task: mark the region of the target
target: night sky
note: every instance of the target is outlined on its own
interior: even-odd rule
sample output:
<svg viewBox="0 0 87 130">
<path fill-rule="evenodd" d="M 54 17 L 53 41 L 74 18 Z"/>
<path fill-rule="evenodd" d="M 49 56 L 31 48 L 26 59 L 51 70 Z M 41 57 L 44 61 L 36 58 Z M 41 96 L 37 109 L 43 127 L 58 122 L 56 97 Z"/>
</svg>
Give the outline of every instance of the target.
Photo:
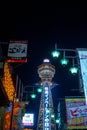
<svg viewBox="0 0 87 130">
<path fill-rule="evenodd" d="M 55 47 L 55 43 L 57 43 L 57 47 L 60 48 L 74 49 L 77 48 L 87 48 L 87 18 L 86 9 L 82 7 L 82 5 L 80 1 L 77 3 L 70 3 L 70 6 L 68 6 L 69 3 L 63 3 L 53 4 L 51 3 L 47 5 L 40 4 L 42 5 L 40 7 L 38 4 L 29 6 L 28 8 L 24 9 L 20 6 L 21 9 L 17 12 L 13 11 L 12 7 L 11 6 L 12 12 L 12 14 L 5 15 L 5 17 L 2 16 L 2 24 L 0 24 L 0 41 L 19 40 L 28 40 L 28 62 L 15 69 L 14 72 L 17 73 L 22 80 L 24 86 L 28 85 L 32 85 L 40 81 L 40 78 L 38 77 L 37 70 L 37 66 L 41 64 L 42 63 L 44 58 L 49 58 L 51 62 L 56 68 L 56 72 L 55 76 L 53 80 L 54 82 L 60 84 L 52 90 L 53 96 L 54 94 L 53 99 L 55 100 L 55 104 L 54 105 L 57 110 L 57 107 L 59 98 L 63 98 L 66 96 L 75 96 L 79 95 L 79 92 L 71 91 L 72 88 L 77 89 L 79 85 L 78 74 L 74 76 L 70 74 L 68 70 L 70 66 L 69 64 L 66 68 L 60 65 L 59 60 L 55 59 L 52 58 L 51 53 L 54 49 Z"/>
</svg>

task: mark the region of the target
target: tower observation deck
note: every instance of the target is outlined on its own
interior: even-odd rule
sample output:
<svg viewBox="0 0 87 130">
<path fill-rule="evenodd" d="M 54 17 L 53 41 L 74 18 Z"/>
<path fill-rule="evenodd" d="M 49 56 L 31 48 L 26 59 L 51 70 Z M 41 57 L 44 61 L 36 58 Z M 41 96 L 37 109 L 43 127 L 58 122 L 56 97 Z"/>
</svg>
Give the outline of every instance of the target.
<svg viewBox="0 0 87 130">
<path fill-rule="evenodd" d="M 39 66 L 38 67 L 38 72 L 39 76 L 41 79 L 41 86 L 43 91 L 42 92 L 40 103 L 39 115 L 38 116 L 37 130 L 56 130 L 55 117 L 52 117 L 53 113 L 54 115 L 53 103 L 52 98 L 51 89 L 53 85 L 52 84 L 52 78 L 54 77 L 55 71 L 55 66 L 52 65 L 48 59 L 46 59 L 42 62 L 44 63 Z"/>
</svg>

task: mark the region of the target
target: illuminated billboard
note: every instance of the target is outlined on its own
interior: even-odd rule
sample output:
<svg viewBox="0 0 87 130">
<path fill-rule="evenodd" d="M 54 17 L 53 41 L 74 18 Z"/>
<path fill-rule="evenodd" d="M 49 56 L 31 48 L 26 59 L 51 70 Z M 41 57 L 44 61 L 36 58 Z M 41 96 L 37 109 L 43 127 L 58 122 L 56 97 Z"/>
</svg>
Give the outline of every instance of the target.
<svg viewBox="0 0 87 130">
<path fill-rule="evenodd" d="M 8 49 L 8 57 L 7 61 L 10 62 L 27 62 L 27 47 L 28 41 L 10 41 Z"/>
<path fill-rule="evenodd" d="M 25 126 L 33 126 L 34 124 L 34 114 L 30 113 L 25 113 L 25 114 L 22 119 L 22 125 Z"/>
<path fill-rule="evenodd" d="M 66 110 L 67 124 L 67 128 L 70 129 L 87 129 L 87 106 L 85 102 L 85 99 L 83 98 L 66 98 Z"/>
<path fill-rule="evenodd" d="M 80 63 L 80 67 L 82 80 L 83 88 L 85 96 L 86 102 L 87 105 L 87 49 L 77 49 L 79 59 Z"/>
</svg>

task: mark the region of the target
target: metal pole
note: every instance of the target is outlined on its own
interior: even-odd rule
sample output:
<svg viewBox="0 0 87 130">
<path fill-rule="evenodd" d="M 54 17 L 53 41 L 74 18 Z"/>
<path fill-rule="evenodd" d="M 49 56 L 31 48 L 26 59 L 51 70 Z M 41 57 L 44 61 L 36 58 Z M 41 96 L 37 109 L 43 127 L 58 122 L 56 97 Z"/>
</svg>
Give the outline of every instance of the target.
<svg viewBox="0 0 87 130">
<path fill-rule="evenodd" d="M 11 119 L 10 126 L 10 130 L 12 130 L 12 128 L 13 116 L 14 104 L 14 98 L 15 94 L 13 94 L 13 97 L 12 106 Z"/>
<path fill-rule="evenodd" d="M 22 86 L 21 91 L 21 97 L 20 101 L 22 102 L 23 96 L 23 82 L 22 84 L 21 88 Z"/>
<path fill-rule="evenodd" d="M 19 81 L 19 85 L 18 96 L 19 101 L 20 101 L 20 97 L 21 85 L 21 78 Z"/>
<path fill-rule="evenodd" d="M 55 45 L 55 50 L 57 50 L 57 42 Z"/>
<path fill-rule="evenodd" d="M 17 95 L 18 87 L 18 79 L 19 79 L 17 74 L 16 79 L 16 93 Z"/>
</svg>

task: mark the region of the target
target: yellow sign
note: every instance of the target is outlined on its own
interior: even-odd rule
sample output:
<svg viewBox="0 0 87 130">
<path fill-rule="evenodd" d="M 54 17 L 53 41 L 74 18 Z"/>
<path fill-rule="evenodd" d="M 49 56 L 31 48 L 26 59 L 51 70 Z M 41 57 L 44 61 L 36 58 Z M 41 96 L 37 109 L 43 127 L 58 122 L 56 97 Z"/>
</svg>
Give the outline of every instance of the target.
<svg viewBox="0 0 87 130">
<path fill-rule="evenodd" d="M 87 129 L 87 106 L 85 100 L 85 98 L 66 98 L 66 109 L 67 123 L 67 128 L 70 129 L 85 129 L 83 128 Z"/>
</svg>

